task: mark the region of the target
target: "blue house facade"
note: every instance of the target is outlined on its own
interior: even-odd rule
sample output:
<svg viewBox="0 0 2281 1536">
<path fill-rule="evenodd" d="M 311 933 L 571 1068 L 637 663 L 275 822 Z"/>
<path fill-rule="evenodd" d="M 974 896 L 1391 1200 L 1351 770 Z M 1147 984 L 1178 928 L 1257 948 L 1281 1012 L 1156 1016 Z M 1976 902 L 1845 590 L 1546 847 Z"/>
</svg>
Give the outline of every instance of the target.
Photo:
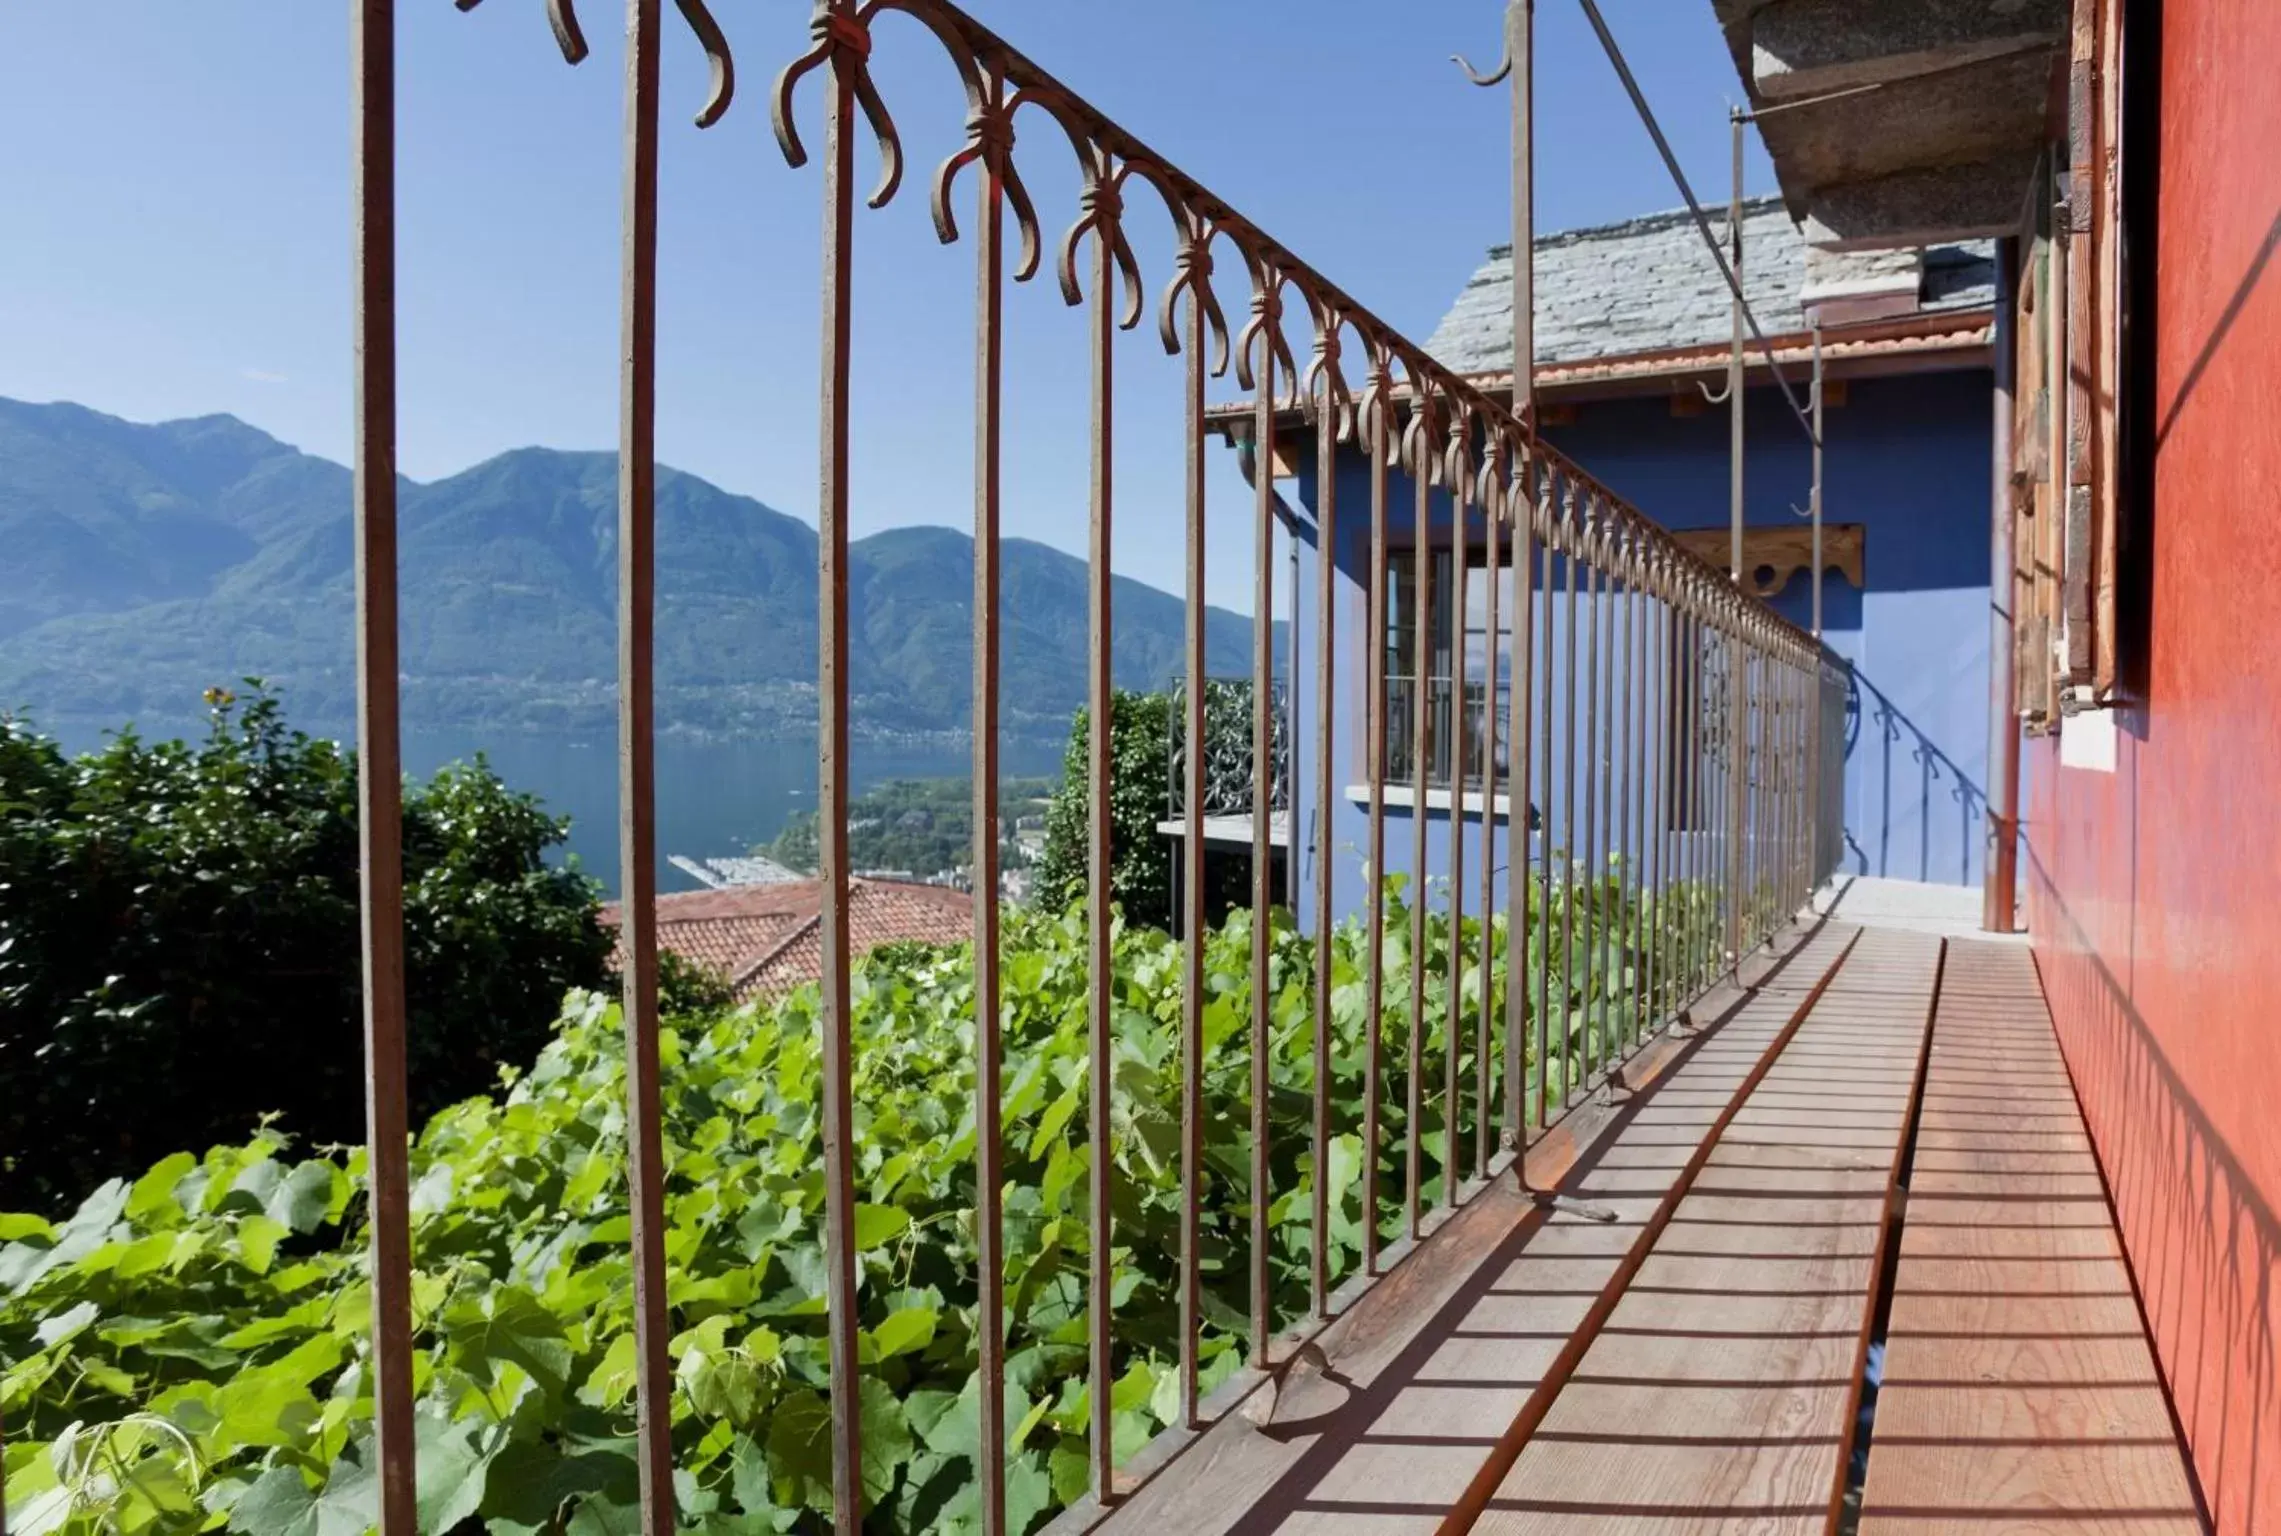
<svg viewBox="0 0 2281 1536">
<path fill-rule="evenodd" d="M 1989 661 L 1993 272 L 1986 246 L 1835 256 L 1808 249 L 1777 201 L 1746 204 L 1746 285 L 1798 399 L 1806 399 L 1814 322 L 1824 335 L 1824 641 L 1853 667 L 1844 731 L 1844 835 L 1833 861 L 1841 871 L 1947 884 L 1979 883 L 1986 856 L 1987 677 Z M 1296 415 L 1279 425 L 1274 488 L 1294 559 L 1291 813 L 1276 830 L 1295 858 L 1288 887 L 1305 915 L 1316 880 L 1329 879 L 1337 913 L 1358 912 L 1366 898 L 1370 778 L 1364 722 L 1370 645 L 1385 645 L 1390 726 L 1385 868 L 1414 875 L 1415 815 L 1428 817 L 1424 874 L 1431 889 L 1447 879 L 1453 830 L 1462 832 L 1467 911 L 1479 911 L 1485 817 L 1493 870 L 1505 865 L 1515 810 L 1503 792 L 1484 805 L 1475 772 L 1461 802 L 1448 789 L 1450 745 L 1503 715 L 1513 572 L 1502 568 L 1497 633 L 1486 626 L 1485 524 L 1468 518 L 1465 621 L 1454 611 L 1449 498 L 1433 490 L 1428 528 L 1433 647 L 1421 669 L 1413 646 L 1414 488 L 1396 468 L 1387 495 L 1392 563 L 1387 636 L 1368 633 L 1369 463 L 1355 447 L 1341 447 L 1331 558 L 1335 564 L 1332 799 L 1317 796 L 1315 652 L 1320 490 L 1312 435 Z M 1730 413 L 1706 398 L 1724 376 L 1730 319 L 1726 291 L 1684 213 L 1544 237 L 1536 246 L 1537 394 L 1542 435 L 1602 482 L 1723 566 L 1727 560 Z M 1810 442 L 1763 364 L 1750 370 L 1745 410 L 1746 582 L 1803 627 L 1810 617 Z M 1510 389 L 1510 260 L 1494 250 L 1428 344 L 1437 357 L 1492 393 Z M 1416 806 L 1407 720 L 1421 688 L 1433 721 L 1426 803 Z M 1534 798 L 1559 804 L 1564 742 L 1546 759 L 1540 735 Z M 1451 657 L 1461 643 L 1467 656 L 1462 722 L 1450 702 Z M 1225 422 L 1253 474 L 1245 421 Z M 1648 834 L 1680 839 L 1706 830 L 1669 824 Z"/>
</svg>

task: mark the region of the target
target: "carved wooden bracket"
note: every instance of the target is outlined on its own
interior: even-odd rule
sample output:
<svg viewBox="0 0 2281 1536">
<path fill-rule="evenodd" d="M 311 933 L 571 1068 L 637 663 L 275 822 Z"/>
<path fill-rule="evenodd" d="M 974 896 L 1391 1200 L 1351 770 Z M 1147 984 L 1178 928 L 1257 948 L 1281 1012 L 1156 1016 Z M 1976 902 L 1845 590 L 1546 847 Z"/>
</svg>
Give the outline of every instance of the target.
<svg viewBox="0 0 2281 1536">
<path fill-rule="evenodd" d="M 1754 595 L 1767 600 L 1780 593 L 1797 574 L 1812 569 L 1812 533 L 1809 524 L 1790 526 L 1746 527 L 1743 534 L 1743 586 Z M 1836 569 L 1860 591 L 1865 586 L 1863 570 L 1864 530 L 1863 525 L 1825 523 L 1823 529 L 1824 570 Z M 1693 553 L 1721 570 L 1729 567 L 1731 531 L 1721 528 L 1674 531 L 1673 537 Z"/>
</svg>

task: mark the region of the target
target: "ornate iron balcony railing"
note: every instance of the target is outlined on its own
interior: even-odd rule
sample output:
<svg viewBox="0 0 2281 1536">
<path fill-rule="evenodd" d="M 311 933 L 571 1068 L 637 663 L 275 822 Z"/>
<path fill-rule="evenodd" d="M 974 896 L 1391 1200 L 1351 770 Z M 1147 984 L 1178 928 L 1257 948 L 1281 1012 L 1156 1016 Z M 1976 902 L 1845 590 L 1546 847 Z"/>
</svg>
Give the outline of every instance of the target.
<svg viewBox="0 0 2281 1536">
<path fill-rule="evenodd" d="M 955 6 L 937 0 L 816 0 L 809 48 L 777 75 L 768 100 L 787 161 L 811 160 L 803 87 L 821 94 L 819 1005 L 823 1318 L 836 1529 L 858 1530 L 864 1507 L 847 806 L 849 792 L 849 468 L 858 118 L 879 152 L 885 205 L 906 183 L 902 136 L 870 68 L 875 49 L 938 50 L 965 96 L 965 140 L 924 182 L 945 243 L 966 240 L 974 262 L 973 781 L 976 825 L 997 822 L 1004 293 L 1050 260 L 1061 297 L 1086 310 L 1090 396 L 1089 1048 L 1082 1123 L 1104 1153 L 1115 1135 L 1110 664 L 1118 336 L 1141 319 L 1144 281 L 1126 224 L 1168 218 L 1177 247 L 1157 310 L 1157 338 L 1183 361 L 1186 603 L 1183 715 L 1189 740 L 1203 738 L 1207 379 L 1230 365 L 1252 402 L 1252 446 L 1268 464 L 1286 411 L 1304 415 L 1318 455 L 1321 548 L 1367 527 L 1368 628 L 1384 634 L 1391 519 L 1407 491 L 1419 525 L 1445 500 L 1469 514 L 1454 521 L 1459 613 L 1473 523 L 1527 578 L 1511 582 L 1509 762 L 1471 748 L 1448 764 L 1457 786 L 1545 807 L 1550 849 L 1537 869 L 1496 855 L 1495 826 L 1408 822 L 1412 869 L 1439 843 L 1447 880 L 1438 899 L 1460 920 L 1470 909 L 1481 947 L 1448 944 L 1438 1149 L 1425 1144 L 1427 976 L 1408 967 L 1406 996 L 1388 994 L 1388 765 L 1400 762 L 1422 807 L 1432 771 L 1424 710 L 1398 722 L 1375 645 L 1355 691 L 1339 670 L 1334 561 L 1321 560 L 1310 688 L 1317 736 L 1307 761 L 1317 804 L 1329 804 L 1335 715 L 1368 742 L 1362 1278 L 1376 1277 L 1423 1232 L 1427 1162 L 1452 1206 L 1562 1114 L 1752 946 L 1788 921 L 1827 847 L 1816 845 L 1814 701 L 1831 684 L 1816 647 L 1312 266 Z M 416 1522 L 397 690 L 394 3 L 357 0 L 354 27 L 357 608 L 375 1404 L 381 1536 L 411 1536 Z M 661 1117 L 652 707 L 660 0 L 628 0 L 618 523 L 624 969 L 636 1431 L 644 1531 L 676 1529 Z M 1244 1344 L 1254 1368 L 1207 1405 L 1201 1391 L 1206 999 L 1200 939 L 1187 945 L 1177 1047 L 1181 1205 L 1178 1421 L 1193 1428 L 1260 1379 L 1274 1339 L 1329 1315 L 1331 1210 L 1326 1178 L 1313 1182 L 1311 1280 L 1304 1315 L 1278 1316 L 1271 1293 L 1270 944 L 1266 923 L 1252 924 L 1246 1046 L 1251 1071 Z M 1003 1048 L 995 1028 L 974 1031 L 975 1316 L 980 1525 L 1006 1529 L 1007 1383 Z M 1079 1250 L 1090 1255 L 1083 1312 L 1092 1491 L 1070 1518 L 1081 1522 L 1127 1486 L 1118 1475 L 1112 1390 L 1131 1340 L 1116 1335 L 1114 1193 L 1106 1155 L 1094 1156 Z M 1270 475 L 1256 475 L 1251 761 L 1277 762 Z M 1016 155 L 1016 124 L 1074 154 L 1084 188 L 1051 251 Z M 1330 1135 L 1331 946 L 1316 943 L 1311 1009 L 1312 1167 L 1324 1169 Z M 976 1016 L 1001 1017 L 996 849 L 978 848 L 972 974 Z M 1214 800 L 1207 754 L 1180 763 L 1189 934 L 1198 936 L 1202 819 Z M 700 127 L 728 111 L 738 81 L 728 41 L 701 0 L 676 1 L 712 64 Z M 1254 906 L 1272 897 L 1265 837 L 1281 774 L 1249 775 Z M 1384 1134 L 1388 1042 L 1407 1050 L 1399 1152 Z M 1598 952 L 1627 980 L 1585 994 L 1579 1019 L 1566 980 Z M 1493 945 L 1499 908 L 1536 912 L 1546 941 Z M 1366 460 L 1366 506 L 1339 506 L 1341 444 Z M 570 0 L 548 0 L 558 42 L 572 63 L 584 54 Z M 1380 1154 L 1399 1160 L 1402 1199 L 1381 1233 Z M 1718 928 L 1667 920 L 1671 892 L 1717 912 Z M 1225 255 L 1248 293 L 1232 327 L 1221 298 Z M 1407 902 L 1411 955 L 1427 953 L 1428 901 Z M 1737 774 L 1706 742 L 1748 741 L 1756 768 Z M 1318 934 L 1334 924 L 1329 880 L 1310 893 Z M 792 219 L 791 182 L 759 191 Z M 1718 836 L 1666 838 L 1660 829 L 1718 825 Z"/>
<path fill-rule="evenodd" d="M 1190 737 L 1186 679 L 1175 679 L 1172 689 L 1173 719 L 1168 735 L 1167 814 L 1175 818 L 1185 814 L 1188 789 L 1187 763 L 1193 741 L 1201 741 L 1202 814 L 1207 817 L 1234 817 L 1252 814 L 1261 788 L 1250 734 L 1255 683 L 1249 678 L 1214 677 L 1205 679 L 1201 737 Z M 1291 726 L 1289 689 L 1277 680 L 1269 690 L 1270 744 L 1266 789 L 1268 810 L 1278 813 L 1288 811 L 1291 800 Z"/>
</svg>

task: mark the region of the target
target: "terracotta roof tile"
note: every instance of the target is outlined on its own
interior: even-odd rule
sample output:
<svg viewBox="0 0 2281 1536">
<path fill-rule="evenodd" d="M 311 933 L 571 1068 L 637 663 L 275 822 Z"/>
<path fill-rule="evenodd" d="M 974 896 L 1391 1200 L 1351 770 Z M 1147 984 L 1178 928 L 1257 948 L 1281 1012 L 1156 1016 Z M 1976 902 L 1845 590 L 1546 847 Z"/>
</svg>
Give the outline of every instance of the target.
<svg viewBox="0 0 2281 1536">
<path fill-rule="evenodd" d="M 665 895 L 658 899 L 659 944 L 729 980 L 738 1002 L 757 996 L 779 996 L 821 975 L 821 881 L 804 881 Z M 860 954 L 893 940 L 954 944 L 972 936 L 973 906 L 969 893 L 940 886 L 860 878 L 850 882 L 851 951 Z M 602 907 L 604 924 L 614 926 L 621 920 L 617 902 Z"/>
</svg>

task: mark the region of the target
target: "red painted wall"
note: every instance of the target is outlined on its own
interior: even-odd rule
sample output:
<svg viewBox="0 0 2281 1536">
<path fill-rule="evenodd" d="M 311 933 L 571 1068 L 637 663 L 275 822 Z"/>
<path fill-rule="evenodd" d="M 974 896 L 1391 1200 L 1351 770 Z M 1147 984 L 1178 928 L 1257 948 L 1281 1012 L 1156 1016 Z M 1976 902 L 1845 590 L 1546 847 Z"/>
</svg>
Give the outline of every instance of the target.
<svg viewBox="0 0 2281 1536">
<path fill-rule="evenodd" d="M 2031 923 L 2056 1021 L 2112 1190 L 2161 1360 L 2219 1531 L 2281 1533 L 2281 876 L 2281 249 L 2281 0 L 2167 0 L 2162 13 L 2156 384 L 2151 637 L 2144 706 L 2121 715 L 2112 772 L 2063 767 L 2056 743 L 2032 743 L 2028 844 Z"/>
</svg>

